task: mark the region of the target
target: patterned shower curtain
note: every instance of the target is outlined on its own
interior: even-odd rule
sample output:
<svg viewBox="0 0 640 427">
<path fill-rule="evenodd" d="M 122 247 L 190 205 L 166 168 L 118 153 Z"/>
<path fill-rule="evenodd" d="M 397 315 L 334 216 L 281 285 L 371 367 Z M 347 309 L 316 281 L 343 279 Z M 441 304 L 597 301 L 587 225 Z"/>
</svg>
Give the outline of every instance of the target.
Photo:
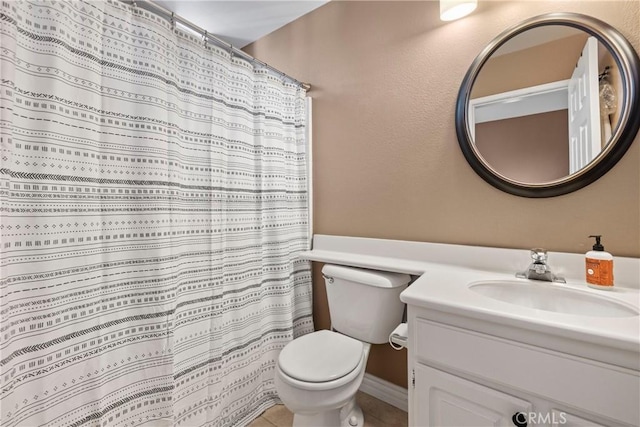
<svg viewBox="0 0 640 427">
<path fill-rule="evenodd" d="M 309 265 L 296 259 L 309 242 L 305 150 L 305 91 L 216 47 L 205 45 L 200 37 L 172 27 L 164 18 L 117 1 L 3 0 L 0 8 L 1 252 L 0 315 L 1 426 L 241 426 L 278 400 L 272 383 L 278 352 L 291 339 L 312 330 Z"/>
</svg>

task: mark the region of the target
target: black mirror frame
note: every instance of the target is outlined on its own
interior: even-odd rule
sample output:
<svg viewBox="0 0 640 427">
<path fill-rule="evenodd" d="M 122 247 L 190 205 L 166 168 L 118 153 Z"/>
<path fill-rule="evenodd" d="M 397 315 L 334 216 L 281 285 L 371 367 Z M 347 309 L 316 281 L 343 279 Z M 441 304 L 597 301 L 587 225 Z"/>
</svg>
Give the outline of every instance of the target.
<svg viewBox="0 0 640 427">
<path fill-rule="evenodd" d="M 623 35 L 610 25 L 593 17 L 575 13 L 550 13 L 531 18 L 503 32 L 484 48 L 471 65 L 465 76 L 457 97 L 455 119 L 456 131 L 460 147 L 466 159 L 476 173 L 493 186 L 508 193 L 523 197 L 534 198 L 554 197 L 578 190 L 596 181 L 612 168 L 624 155 L 634 140 L 640 126 L 640 60 L 637 53 Z M 470 136 L 468 122 L 468 106 L 473 85 L 482 67 L 495 51 L 516 35 L 533 28 L 554 24 L 570 26 L 586 32 L 595 37 L 610 51 L 620 70 L 624 97 L 622 112 L 619 122 L 612 134 L 611 140 L 602 151 L 588 166 L 573 174 L 559 180 L 540 184 L 526 184 L 511 180 L 494 171 L 483 161 Z"/>
</svg>

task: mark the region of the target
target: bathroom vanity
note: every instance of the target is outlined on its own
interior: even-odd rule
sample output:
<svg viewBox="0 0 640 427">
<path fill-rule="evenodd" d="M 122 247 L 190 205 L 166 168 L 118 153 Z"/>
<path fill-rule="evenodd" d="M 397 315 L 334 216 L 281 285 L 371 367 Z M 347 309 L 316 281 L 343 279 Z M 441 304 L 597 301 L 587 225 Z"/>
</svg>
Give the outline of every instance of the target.
<svg viewBox="0 0 640 427">
<path fill-rule="evenodd" d="M 525 269 L 530 259 L 528 250 L 524 250 L 316 235 L 313 250 L 302 255 L 305 259 L 364 268 L 410 274 L 418 278 L 400 295 L 408 310 L 408 402 L 410 426 L 640 426 L 640 306 L 639 259 L 617 257 L 615 265 L 616 286 L 612 292 L 589 289 L 584 280 L 584 255 L 551 252 L 548 259 L 556 274 L 565 278 L 567 283 L 555 283 L 516 278 L 515 273 Z"/>
<path fill-rule="evenodd" d="M 572 426 L 639 426 L 640 379 L 639 375 L 637 290 L 619 289 L 607 296 L 601 296 L 576 284 L 557 284 L 537 283 L 479 271 L 442 270 L 426 273 L 403 294 L 402 299 L 408 303 L 409 341 L 409 424 L 413 426 L 563 425 Z M 539 298 L 542 304 L 550 302 L 547 308 L 534 308 L 495 299 L 510 294 L 502 288 L 492 296 L 475 292 L 470 284 L 502 287 L 521 286 L 526 293 L 528 287 L 541 287 L 549 296 L 549 301 Z M 563 306 L 553 306 L 553 299 L 561 292 L 575 293 L 578 307 L 583 297 L 597 304 L 601 299 L 605 309 L 601 312 L 591 305 L 592 313 L 579 313 L 580 307 L 571 314 L 548 310 L 562 310 Z"/>
</svg>

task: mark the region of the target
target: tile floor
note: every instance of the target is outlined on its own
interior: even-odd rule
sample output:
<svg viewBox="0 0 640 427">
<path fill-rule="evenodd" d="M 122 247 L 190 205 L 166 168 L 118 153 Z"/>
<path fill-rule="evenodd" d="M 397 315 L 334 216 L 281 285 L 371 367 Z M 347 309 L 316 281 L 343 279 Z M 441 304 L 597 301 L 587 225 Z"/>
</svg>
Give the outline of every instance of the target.
<svg viewBox="0 0 640 427">
<path fill-rule="evenodd" d="M 356 396 L 357 401 L 364 413 L 365 420 L 364 427 L 406 427 L 408 424 L 408 418 L 407 413 L 393 406 L 379 400 L 363 392 L 358 392 Z M 259 417 L 252 422 L 248 427 L 292 427 L 293 415 L 284 405 L 277 405 L 267 410 Z"/>
</svg>

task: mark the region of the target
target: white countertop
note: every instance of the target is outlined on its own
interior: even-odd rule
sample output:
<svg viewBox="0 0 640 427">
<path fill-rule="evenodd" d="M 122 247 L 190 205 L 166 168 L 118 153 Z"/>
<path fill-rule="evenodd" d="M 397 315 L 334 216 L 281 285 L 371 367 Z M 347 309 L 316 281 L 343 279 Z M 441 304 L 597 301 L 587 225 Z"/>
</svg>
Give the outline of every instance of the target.
<svg viewBox="0 0 640 427">
<path fill-rule="evenodd" d="M 332 250 L 327 250 L 315 249 L 311 251 L 303 252 L 300 257 L 307 260 L 316 261 L 333 264 L 345 265 L 354 267 L 365 268 L 415 275 L 421 275 L 435 264 L 423 261 L 417 261 L 399 258 L 343 252 Z"/>
<path fill-rule="evenodd" d="M 401 300 L 408 304 L 498 323 L 507 323 L 527 330 L 540 332 L 628 351 L 640 352 L 640 316 L 616 317 L 602 317 L 566 314 L 526 307 L 494 299 L 471 291 L 468 285 L 473 282 L 498 280 L 521 281 L 523 286 L 535 286 L 556 287 L 593 295 L 620 303 L 640 313 L 640 293 L 635 289 L 617 287 L 610 291 L 602 291 L 587 287 L 586 283 L 570 281 L 566 284 L 534 281 L 516 278 L 512 275 L 448 266 L 438 266 L 427 270 L 401 294 Z"/>
<path fill-rule="evenodd" d="M 313 250 L 304 253 L 301 258 L 322 262 L 411 274 L 419 277 L 401 295 L 401 300 L 409 305 L 473 319 L 520 328 L 524 330 L 623 351 L 627 354 L 626 358 L 640 359 L 640 316 L 614 317 L 600 317 L 584 315 L 574 315 L 530 308 L 494 299 L 469 290 L 470 282 L 499 280 L 522 281 L 523 286 L 556 286 L 577 292 L 588 293 L 619 303 L 640 312 L 640 292 L 636 282 L 640 280 L 640 260 L 629 258 L 621 260 L 622 268 L 616 271 L 616 285 L 612 291 L 603 291 L 589 288 L 584 280 L 575 277 L 584 272 L 584 259 L 578 254 L 550 254 L 550 262 L 562 260 L 555 272 L 564 273 L 568 283 L 561 285 L 515 278 L 515 272 L 523 269 L 529 264 L 528 251 L 412 242 L 391 241 L 333 236 L 316 236 Z M 628 287 L 617 286 L 619 278 L 632 286 Z"/>
</svg>

